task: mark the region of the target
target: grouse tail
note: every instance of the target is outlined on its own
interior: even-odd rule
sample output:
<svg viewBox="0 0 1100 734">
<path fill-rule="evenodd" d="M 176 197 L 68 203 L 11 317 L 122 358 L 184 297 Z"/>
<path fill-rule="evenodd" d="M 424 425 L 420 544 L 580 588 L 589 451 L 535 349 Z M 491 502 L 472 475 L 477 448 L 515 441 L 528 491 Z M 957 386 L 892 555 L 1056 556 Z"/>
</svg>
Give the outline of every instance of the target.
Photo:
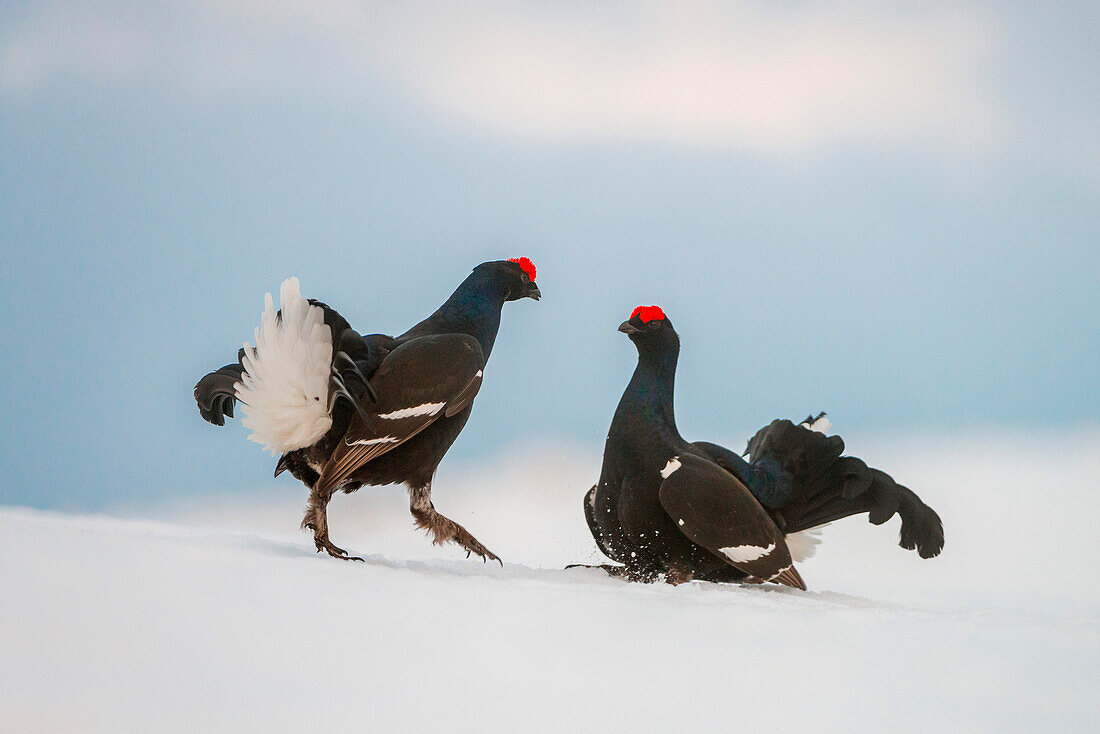
<svg viewBox="0 0 1100 734">
<path fill-rule="evenodd" d="M 942 552 L 944 537 L 942 522 L 937 514 L 909 489 L 897 483 L 886 473 L 868 466 L 859 458 L 844 455 L 844 441 L 838 436 L 828 436 L 823 431 L 828 425 L 822 414 L 799 425 L 787 420 L 777 420 L 761 430 L 749 441 L 748 452 L 753 463 L 768 458 L 777 462 L 792 476 L 792 492 L 790 501 L 777 511 L 785 525 L 782 529 L 787 534 L 797 533 L 849 516 L 866 513 L 871 524 L 880 525 L 898 513 L 901 520 L 900 547 L 917 551 L 922 558 L 932 558 Z"/>
<path fill-rule="evenodd" d="M 242 379 L 243 367 L 238 363 L 229 364 L 204 376 L 194 387 L 194 396 L 201 415 L 206 421 L 219 426 L 224 425 L 226 417 L 233 418 L 236 399 L 236 384 Z"/>
<path fill-rule="evenodd" d="M 333 359 L 333 342 L 331 328 L 325 321 L 324 308 L 312 304 L 301 296 L 298 278 L 289 278 L 281 283 L 280 294 L 281 309 L 276 310 L 270 293 L 266 294 L 261 326 L 255 330 L 255 347 L 245 342 L 241 359 L 242 374 L 234 386 L 235 396 L 243 405 L 243 425 L 252 430 L 250 440 L 260 443 L 271 453 L 278 454 L 310 446 L 322 438 L 332 425 L 329 396 Z"/>
</svg>

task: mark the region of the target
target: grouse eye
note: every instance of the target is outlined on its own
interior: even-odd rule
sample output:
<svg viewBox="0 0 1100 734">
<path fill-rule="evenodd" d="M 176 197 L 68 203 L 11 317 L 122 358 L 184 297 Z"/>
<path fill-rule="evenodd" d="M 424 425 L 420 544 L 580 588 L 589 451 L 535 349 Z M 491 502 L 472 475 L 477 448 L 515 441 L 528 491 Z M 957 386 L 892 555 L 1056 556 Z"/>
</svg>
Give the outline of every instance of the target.
<svg viewBox="0 0 1100 734">
<path fill-rule="evenodd" d="M 521 276 L 522 282 L 527 283 L 531 282 L 529 277 L 525 272 L 521 272 Z"/>
</svg>

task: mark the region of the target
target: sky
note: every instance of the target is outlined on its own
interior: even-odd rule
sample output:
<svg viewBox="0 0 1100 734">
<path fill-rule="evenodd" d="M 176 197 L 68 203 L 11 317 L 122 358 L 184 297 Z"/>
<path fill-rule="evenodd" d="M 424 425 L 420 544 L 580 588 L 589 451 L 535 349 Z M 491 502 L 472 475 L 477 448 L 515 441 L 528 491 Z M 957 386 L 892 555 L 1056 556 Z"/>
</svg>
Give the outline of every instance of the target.
<svg viewBox="0 0 1100 734">
<path fill-rule="evenodd" d="M 636 354 L 616 327 L 637 304 L 660 304 L 682 336 L 676 407 L 682 433 L 734 445 L 772 419 L 826 410 L 842 435 L 904 436 L 906 431 L 1036 430 L 1095 424 L 1100 407 L 1100 178 L 1099 7 L 1094 3 L 821 3 L 817 2 L 407 3 L 180 0 L 176 2 L 7 2 L 0 16 L 0 458 L 0 504 L 93 510 L 196 493 L 230 493 L 268 483 L 273 463 L 238 424 L 219 430 L 200 421 L 190 393 L 199 376 L 228 362 L 259 321 L 264 293 L 296 274 L 306 295 L 332 303 L 360 332 L 400 333 L 435 309 L 479 261 L 524 255 L 536 262 L 543 301 L 510 303 L 472 418 L 450 455 L 467 462 L 522 453 L 532 444 L 597 455 Z"/>
</svg>

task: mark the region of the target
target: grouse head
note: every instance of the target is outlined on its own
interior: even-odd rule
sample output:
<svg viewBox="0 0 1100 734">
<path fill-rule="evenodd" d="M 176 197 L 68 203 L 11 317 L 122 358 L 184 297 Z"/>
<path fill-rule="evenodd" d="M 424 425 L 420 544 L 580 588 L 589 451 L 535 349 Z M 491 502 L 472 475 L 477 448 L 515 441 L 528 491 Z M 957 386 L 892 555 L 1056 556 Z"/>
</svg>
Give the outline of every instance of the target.
<svg viewBox="0 0 1100 734">
<path fill-rule="evenodd" d="M 536 268 L 529 258 L 521 257 L 508 260 L 491 261 L 480 264 L 474 269 L 474 273 L 481 276 L 479 280 L 484 283 L 484 287 L 498 295 L 505 301 L 512 301 L 524 298 L 531 298 L 537 301 L 541 298 L 541 292 L 535 282 Z"/>
<path fill-rule="evenodd" d="M 637 348 L 640 355 L 669 355 L 674 356 L 678 353 L 680 344 L 678 335 L 661 308 L 657 306 L 639 306 L 632 312 L 631 317 L 620 325 L 618 330 L 628 335 Z"/>
</svg>

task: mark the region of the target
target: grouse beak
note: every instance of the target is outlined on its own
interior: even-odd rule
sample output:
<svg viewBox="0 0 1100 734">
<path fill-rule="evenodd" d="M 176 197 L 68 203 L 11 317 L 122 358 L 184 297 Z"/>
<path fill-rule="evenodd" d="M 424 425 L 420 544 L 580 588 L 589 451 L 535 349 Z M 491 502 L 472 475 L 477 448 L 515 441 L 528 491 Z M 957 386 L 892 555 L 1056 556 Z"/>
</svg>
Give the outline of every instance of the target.
<svg viewBox="0 0 1100 734">
<path fill-rule="evenodd" d="M 618 331 L 628 335 L 639 333 L 642 331 L 635 326 L 628 320 L 622 323 L 618 328 Z"/>
<path fill-rule="evenodd" d="M 538 301 L 541 299 L 541 292 L 539 288 L 533 282 L 530 288 L 524 296 L 532 299 Z"/>
</svg>

